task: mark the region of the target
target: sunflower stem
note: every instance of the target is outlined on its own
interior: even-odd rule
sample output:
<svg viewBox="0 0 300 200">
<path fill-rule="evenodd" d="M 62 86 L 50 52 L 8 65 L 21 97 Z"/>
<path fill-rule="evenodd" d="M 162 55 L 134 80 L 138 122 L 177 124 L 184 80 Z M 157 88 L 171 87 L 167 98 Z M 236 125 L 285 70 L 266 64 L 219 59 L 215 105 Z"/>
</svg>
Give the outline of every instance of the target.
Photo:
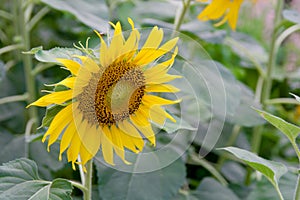
<svg viewBox="0 0 300 200">
<path fill-rule="evenodd" d="M 30 119 L 27 123 L 26 125 L 25 134 L 25 143 L 24 156 L 27 158 L 29 158 L 29 154 L 30 142 L 30 138 L 32 127 L 34 124 L 35 123 L 34 119 Z"/>
<path fill-rule="evenodd" d="M 182 25 L 184 18 L 185 15 L 187 10 L 189 7 L 191 0 L 182 0 L 183 8 L 181 10 L 180 15 L 177 15 L 180 17 L 176 18 L 175 17 L 174 27 L 175 25 L 175 30 L 172 35 L 172 37 L 174 37 L 177 31 L 178 33 L 180 29 L 181 24 Z"/>
<path fill-rule="evenodd" d="M 266 74 L 265 75 L 262 86 L 261 94 L 258 95 L 261 97 L 260 101 L 262 105 L 263 110 L 266 109 L 267 103 L 270 97 L 272 85 L 272 75 L 274 67 L 276 60 L 276 55 L 277 51 L 275 50 L 279 47 L 276 47 L 276 43 L 278 30 L 277 29 L 278 25 L 280 25 L 281 21 L 281 16 L 283 8 L 284 1 L 280 0 L 278 0 L 276 5 L 276 9 L 274 23 L 274 28 L 272 33 L 271 44 L 269 53 L 269 57 Z M 255 127 L 253 130 L 253 135 L 251 143 L 251 149 L 253 153 L 259 154 L 261 143 L 262 138 L 263 126 L 258 126 L 260 127 Z M 248 168 L 247 169 L 247 173 L 245 182 L 247 183 L 245 184 L 250 184 L 250 179 L 252 171 L 252 169 Z"/>
<path fill-rule="evenodd" d="M 23 44 L 14 44 L 12 45 L 6 46 L 2 48 L 0 48 L 0 55 L 14 50 L 19 49 L 23 47 Z"/>
<path fill-rule="evenodd" d="M 82 192 L 84 192 L 84 200 L 91 200 L 92 198 L 92 179 L 93 165 L 93 161 L 91 158 L 91 160 L 87 162 L 86 167 L 87 167 L 86 171 L 87 169 L 85 176 L 85 181 L 84 185 L 87 190 Z"/>
<path fill-rule="evenodd" d="M 294 196 L 294 200 L 296 200 L 300 199 L 300 168 L 298 171 L 298 174 L 299 172 L 298 177 L 296 185 L 296 188 Z"/>
<path fill-rule="evenodd" d="M 36 89 L 35 79 L 31 72 L 32 72 L 33 65 L 32 62 L 31 55 L 22 54 L 22 56 L 21 57 L 24 65 L 24 69 L 26 82 L 26 87 L 28 94 L 27 102 L 28 104 L 33 102 L 36 98 L 36 93 L 35 89 Z M 19 13 L 17 20 L 18 25 L 23 44 L 23 51 L 28 51 L 31 49 L 30 42 L 31 44 L 30 37 L 30 33 L 28 29 L 26 28 L 27 26 L 25 19 L 25 11 L 26 7 L 22 6 L 27 2 L 25 0 L 21 1 L 21 4 L 18 0 L 13 3 L 17 4 L 18 8 L 18 15 Z M 32 129 L 36 129 L 36 124 L 38 117 L 37 108 L 32 106 L 29 110 L 29 118 L 34 120 L 34 125 L 33 123 Z"/>
<path fill-rule="evenodd" d="M 21 95 L 18 95 L 11 96 L 0 98 L 0 105 L 3 104 L 9 103 L 13 102 L 24 101 L 28 99 L 28 95 L 29 94 L 25 93 Z"/>
<path fill-rule="evenodd" d="M 266 75 L 263 84 L 261 98 L 261 102 L 263 106 L 263 109 L 265 109 L 267 105 L 267 101 L 269 100 L 271 91 L 272 83 L 272 74 L 274 67 L 276 59 L 276 47 L 275 42 L 276 44 L 277 33 L 275 30 L 278 24 L 280 24 L 282 10 L 283 8 L 283 2 L 282 0 L 278 0 L 277 3 L 275 18 L 274 23 L 274 29 L 272 35 L 270 50 L 269 57 Z M 252 150 L 254 153 L 258 153 L 260 148 L 261 142 L 262 133 L 263 129 L 259 127 L 259 129 L 254 132 L 253 131 L 252 146 Z"/>
</svg>

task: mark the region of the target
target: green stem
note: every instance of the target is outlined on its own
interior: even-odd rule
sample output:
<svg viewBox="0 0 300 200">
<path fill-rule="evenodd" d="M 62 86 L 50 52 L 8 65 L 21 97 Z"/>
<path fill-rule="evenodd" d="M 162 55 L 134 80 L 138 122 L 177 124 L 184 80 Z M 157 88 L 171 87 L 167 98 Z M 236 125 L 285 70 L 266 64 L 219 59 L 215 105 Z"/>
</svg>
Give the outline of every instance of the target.
<svg viewBox="0 0 300 200">
<path fill-rule="evenodd" d="M 20 101 L 24 101 L 28 99 L 28 94 L 26 93 L 22 95 L 7 96 L 9 97 L 0 98 L 0 105 L 2 104 L 14 102 Z"/>
<path fill-rule="evenodd" d="M 276 191 L 278 195 L 280 198 L 280 200 L 284 200 L 284 199 L 280 190 L 278 186 L 279 185 L 275 186 Z"/>
<path fill-rule="evenodd" d="M 298 170 L 298 177 L 296 185 L 296 187 L 294 195 L 294 200 L 299 200 L 300 198 L 300 167 Z M 293 141 L 291 142 L 294 149 L 297 155 L 299 162 L 299 167 L 300 165 L 300 151 L 297 144 L 295 144 L 297 143 Z"/>
<path fill-rule="evenodd" d="M 32 76 L 34 76 L 34 77 L 43 71 L 52 67 L 56 65 L 53 63 L 40 63 L 36 65 L 36 66 L 32 71 Z"/>
<path fill-rule="evenodd" d="M 10 13 L 6 11 L 2 10 L 0 10 L 0 17 L 8 20 L 13 21 L 13 17 L 15 17 Z"/>
<path fill-rule="evenodd" d="M 227 186 L 228 184 L 228 183 L 225 179 L 218 171 L 218 170 L 213 167 L 209 162 L 202 158 L 199 158 L 199 156 L 195 154 L 191 154 L 189 155 L 192 162 L 190 163 L 194 164 L 198 164 L 202 166 L 210 172 L 222 185 Z"/>
<path fill-rule="evenodd" d="M 24 66 L 26 84 L 26 88 L 29 96 L 27 100 L 27 104 L 31 103 L 36 100 L 36 90 L 35 92 L 36 86 L 35 81 L 35 77 L 33 77 L 31 72 L 33 67 L 31 55 L 22 54 L 22 58 Z M 26 27 L 27 25 L 25 21 L 25 14 L 23 6 L 24 3 L 27 3 L 23 0 L 21 4 L 19 1 L 15 1 L 19 6 L 18 12 L 19 11 L 18 25 L 20 29 L 21 37 L 24 45 L 23 47 L 23 51 L 29 51 L 31 47 L 30 46 L 30 33 L 28 29 Z M 32 107 L 30 108 L 29 109 L 29 117 L 30 119 L 34 119 L 36 124 L 38 117 L 37 109 L 36 107 Z M 31 128 L 36 129 L 36 125 Z"/>
<path fill-rule="evenodd" d="M 80 183 L 74 181 L 68 180 L 72 185 L 73 186 L 79 189 L 84 193 L 87 192 L 87 188 L 85 186 Z"/>
<path fill-rule="evenodd" d="M 294 196 L 294 200 L 299 200 L 300 198 L 300 171 L 298 171 L 299 175 L 298 176 L 296 188 Z"/>
<path fill-rule="evenodd" d="M 23 47 L 23 44 L 16 44 L 12 45 L 6 46 L 2 48 L 0 48 L 0 55 L 4 53 L 6 53 L 14 50 L 19 49 Z"/>
<path fill-rule="evenodd" d="M 87 167 L 86 171 L 87 169 L 85 176 L 85 181 L 84 185 L 87 190 L 87 191 L 84 192 L 84 200 L 91 200 L 92 198 L 92 179 L 93 165 L 93 161 L 91 158 L 91 160 L 87 162 L 86 167 Z"/>
<path fill-rule="evenodd" d="M 265 101 L 269 99 L 271 91 L 272 83 L 272 73 L 276 60 L 276 52 L 277 52 L 275 43 L 276 43 L 277 34 L 274 30 L 273 32 L 272 35 L 270 51 L 267 69 L 264 85 L 263 90 L 261 102 L 265 105 Z M 281 18 L 281 15 L 283 7 L 283 3 L 285 3 L 281 0 L 278 0 L 277 3 L 275 20 L 274 21 L 274 29 L 275 29 L 280 22 Z"/>
<path fill-rule="evenodd" d="M 43 8 L 35 15 L 33 17 L 28 23 L 27 26 L 27 28 L 29 31 L 32 30 L 32 29 L 38 22 L 39 21 L 51 10 L 47 7 L 45 7 Z"/>
<path fill-rule="evenodd" d="M 180 29 L 181 24 L 182 25 L 184 18 L 185 15 L 187 10 L 189 7 L 191 0 L 186 0 L 188 1 L 182 0 L 183 6 L 183 7 L 178 18 L 176 18 L 174 23 L 175 29 L 175 31 L 174 31 L 172 36 L 173 38 L 177 31 L 178 33 Z"/>
<path fill-rule="evenodd" d="M 266 105 L 273 104 L 297 104 L 299 105 L 300 103 L 300 101 L 299 103 L 296 99 L 290 98 L 273 98 L 275 99 L 270 99 L 265 102 Z"/>
<path fill-rule="evenodd" d="M 27 158 L 29 158 L 29 154 L 30 142 L 30 138 L 32 127 L 33 126 L 35 122 L 34 119 L 30 119 L 27 123 L 25 131 L 25 143 L 24 156 Z"/>
<path fill-rule="evenodd" d="M 263 106 L 263 109 L 265 109 L 267 104 L 266 103 L 270 96 L 272 84 L 272 74 L 276 59 L 276 44 L 275 46 L 276 41 L 277 33 L 276 35 L 275 29 L 280 22 L 281 20 L 281 15 L 283 7 L 283 2 L 282 0 L 278 0 L 277 3 L 275 20 L 274 21 L 274 30 L 272 34 L 271 45 L 270 49 L 269 58 L 266 75 L 263 84 L 261 98 L 261 102 Z M 252 152 L 257 153 L 258 153 L 260 148 L 263 128 L 259 127 L 254 129 L 252 141 Z"/>
<path fill-rule="evenodd" d="M 297 156 L 300 164 L 300 151 L 296 143 L 297 142 L 291 142 L 294 149 L 297 155 Z"/>
</svg>

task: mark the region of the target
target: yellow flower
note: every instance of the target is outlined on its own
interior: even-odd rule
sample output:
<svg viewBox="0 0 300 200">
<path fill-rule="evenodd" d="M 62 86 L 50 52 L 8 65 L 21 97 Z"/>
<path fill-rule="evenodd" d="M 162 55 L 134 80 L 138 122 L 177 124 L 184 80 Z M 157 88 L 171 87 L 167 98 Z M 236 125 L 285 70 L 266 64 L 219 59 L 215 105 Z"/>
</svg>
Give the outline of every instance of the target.
<svg viewBox="0 0 300 200">
<path fill-rule="evenodd" d="M 173 101 L 155 95 L 155 93 L 169 93 L 178 92 L 178 88 L 166 83 L 181 76 L 167 74 L 174 61 L 178 51 L 177 43 L 178 37 L 161 44 L 163 37 L 163 30 L 156 27 L 153 28 L 142 48 L 138 50 L 140 35 L 139 31 L 135 28 L 132 20 L 128 19 L 132 30 L 126 41 L 123 36 L 120 22 L 112 25 L 115 30 L 109 46 L 102 39 L 101 35 L 97 33 L 101 40 L 100 55 L 100 60 L 91 58 L 87 56 L 74 56 L 81 62 L 65 59 L 56 59 L 71 72 L 71 76 L 56 84 L 66 86 L 69 90 L 54 92 L 46 95 L 29 105 L 45 107 L 54 104 L 65 106 L 54 118 L 43 138 L 43 143 L 49 135 L 48 148 L 61 136 L 59 160 L 63 152 L 67 149 L 68 162 L 72 162 L 73 169 L 75 169 L 75 163 L 85 165 L 87 161 L 93 158 L 101 147 L 104 160 L 114 166 L 114 152 L 127 164 L 124 154 L 125 148 L 137 153 L 142 151 L 144 144 L 143 138 L 147 138 L 155 146 L 155 135 L 152 129 L 151 121 L 162 126 L 167 118 L 174 122 L 174 118 L 160 106 L 178 103 L 179 100 Z M 162 63 L 157 59 L 169 53 L 170 57 Z"/>
<path fill-rule="evenodd" d="M 215 26 L 219 26 L 223 24 L 228 21 L 228 22 L 230 26 L 234 31 L 236 29 L 236 25 L 237 23 L 239 10 L 243 0 L 212 0 L 212 2 L 198 15 L 198 19 L 205 21 L 208 20 L 215 20 L 220 18 L 223 16 L 222 20 L 216 24 L 215 25 Z"/>
</svg>

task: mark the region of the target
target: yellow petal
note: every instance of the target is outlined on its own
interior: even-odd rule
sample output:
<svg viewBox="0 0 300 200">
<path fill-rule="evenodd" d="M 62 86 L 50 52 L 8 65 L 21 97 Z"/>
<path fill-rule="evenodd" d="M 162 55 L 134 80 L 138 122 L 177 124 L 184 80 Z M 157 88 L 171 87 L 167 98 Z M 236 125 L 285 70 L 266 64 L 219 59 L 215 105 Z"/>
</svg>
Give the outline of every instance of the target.
<svg viewBox="0 0 300 200">
<path fill-rule="evenodd" d="M 155 140 L 155 135 L 153 131 L 150 123 L 146 126 L 141 126 L 138 124 L 134 122 L 136 121 L 132 121 L 136 128 L 151 142 L 152 145 L 153 143 L 154 147 L 156 143 Z"/>
<path fill-rule="evenodd" d="M 221 16 L 225 14 L 226 11 L 230 5 L 230 1 L 232 0 L 222 0 L 222 2 L 221 4 L 218 0 L 214 0 L 198 15 L 198 19 L 205 21 L 206 20 L 212 20 L 220 18 Z"/>
<path fill-rule="evenodd" d="M 92 126 L 87 126 L 89 127 L 85 130 L 86 132 L 86 133 L 82 139 L 82 145 L 89 153 L 92 157 L 95 156 L 99 149 L 100 148 L 101 134 L 104 134 L 98 129 L 97 129 L 96 125 L 90 125 Z"/>
<path fill-rule="evenodd" d="M 133 29 L 135 29 L 134 23 L 132 19 L 129 17 L 128 16 L 128 21 L 132 28 Z"/>
<path fill-rule="evenodd" d="M 118 123 L 119 128 L 127 135 L 132 138 L 135 144 L 135 146 L 140 150 L 138 151 L 142 151 L 142 150 L 144 146 L 144 142 L 141 136 L 138 131 L 130 122 L 126 121 L 123 121 Z"/>
<path fill-rule="evenodd" d="M 161 42 L 163 38 L 163 30 L 161 29 L 157 29 L 159 28 L 155 26 L 150 33 L 144 45 L 141 50 L 137 55 L 134 60 L 135 63 L 143 62 L 141 61 L 150 54 L 152 54 L 157 49 Z"/>
<path fill-rule="evenodd" d="M 79 58 L 80 58 L 83 64 L 83 65 L 81 66 L 86 67 L 87 70 L 92 73 L 98 73 L 100 69 L 100 68 L 95 61 L 88 57 L 84 56 L 75 56 Z"/>
<path fill-rule="evenodd" d="M 59 160 L 63 159 L 62 158 L 62 154 L 67 148 L 70 144 L 74 134 L 76 133 L 76 128 L 74 122 L 75 121 L 71 121 L 71 122 L 67 128 L 66 129 L 63 135 L 60 143 L 60 147 Z"/>
<path fill-rule="evenodd" d="M 72 167 L 75 171 L 75 163 L 78 157 L 80 151 L 81 141 L 80 136 L 79 138 L 77 131 L 73 136 L 72 140 L 69 147 L 67 151 L 68 161 L 68 162 L 72 162 Z"/>
<path fill-rule="evenodd" d="M 146 126 L 150 123 L 146 113 L 142 111 L 144 110 L 140 108 L 135 112 L 136 113 L 130 116 L 131 121 L 135 122 L 135 124 L 138 124 L 140 126 Z"/>
<path fill-rule="evenodd" d="M 125 164 L 131 164 L 130 162 L 126 161 L 125 157 L 125 153 L 124 149 L 123 142 L 121 139 L 120 135 L 122 134 L 118 128 L 114 125 L 112 125 L 111 128 L 111 130 L 107 129 L 109 131 L 111 131 L 112 139 L 112 141 L 114 145 L 114 149 L 117 155 L 122 159 Z"/>
<path fill-rule="evenodd" d="M 136 52 L 137 51 L 140 37 L 139 31 L 135 29 L 134 31 L 133 29 L 128 38 L 125 42 L 125 43 L 120 53 L 121 57 L 118 59 L 123 59 L 125 58 L 130 60 Z"/>
<path fill-rule="evenodd" d="M 102 133 L 103 131 L 104 133 L 105 134 L 101 134 L 101 144 L 103 157 L 106 162 L 112 165 L 114 165 L 113 156 L 113 145 L 111 141 L 111 138 L 110 131 L 104 131 L 103 129 L 108 129 L 108 127 L 106 126 L 102 128 Z"/>
<path fill-rule="evenodd" d="M 72 90 L 65 90 L 67 91 L 54 92 L 46 95 L 42 97 L 36 101 L 32 103 L 25 108 L 27 108 L 34 105 L 37 106 L 45 107 L 52 104 L 61 104 L 71 99 L 72 99 Z"/>
<path fill-rule="evenodd" d="M 155 105 L 150 108 L 150 117 L 152 121 L 162 126 L 164 123 L 167 117 L 168 118 L 173 122 L 176 122 L 176 120 L 168 113 L 158 105 Z"/>
<path fill-rule="evenodd" d="M 67 125 L 71 122 L 72 118 L 70 118 L 70 115 L 72 115 L 72 104 L 70 104 L 57 113 L 55 117 L 53 119 L 47 131 L 44 135 L 42 141 L 43 142 L 45 141 L 48 135 L 50 135 L 50 137 L 48 143 L 48 147 L 54 143 L 57 139 L 60 134 Z"/>
<path fill-rule="evenodd" d="M 159 97 L 158 96 L 150 95 L 146 94 L 148 95 L 144 95 L 142 101 L 147 105 L 166 105 L 179 103 L 182 100 L 170 100 Z"/>
<path fill-rule="evenodd" d="M 238 20 L 238 13 L 241 5 L 243 1 L 244 0 L 236 0 L 233 2 L 231 2 L 230 12 L 228 14 L 228 22 L 231 28 L 234 30 L 236 29 L 236 25 Z"/>
<path fill-rule="evenodd" d="M 110 64 L 109 61 L 110 60 L 109 57 L 111 55 L 108 55 L 108 48 L 106 44 L 101 35 L 102 34 L 99 34 L 96 30 L 95 32 L 99 37 L 101 41 L 100 54 L 100 63 L 103 68 L 105 68 Z"/>
<path fill-rule="evenodd" d="M 93 158 L 93 156 L 87 148 L 84 147 L 86 146 L 81 145 L 80 148 L 80 152 L 79 152 L 81 160 L 81 162 L 77 164 L 80 164 L 85 168 L 84 166 L 87 162 Z M 85 169 L 84 171 L 86 171 Z"/>
<path fill-rule="evenodd" d="M 170 40 L 163 45 L 158 49 L 151 49 L 151 48 L 143 50 L 145 51 L 145 53 L 142 59 L 139 60 L 135 59 L 136 64 L 140 66 L 146 65 L 147 64 L 151 62 L 169 52 L 174 48 L 178 40 L 178 38 L 173 38 L 175 39 Z"/>
<path fill-rule="evenodd" d="M 76 77 L 71 77 L 67 78 L 61 81 L 60 82 L 55 84 L 56 85 L 63 85 L 72 89 L 74 88 L 74 84 L 75 84 Z"/>
<path fill-rule="evenodd" d="M 162 126 L 165 122 L 166 119 L 165 114 L 162 109 L 161 109 L 159 105 L 154 105 L 156 106 L 152 106 L 150 110 L 150 117 L 151 121 L 152 121 Z"/>
<path fill-rule="evenodd" d="M 148 92 L 162 92 L 175 93 L 180 91 L 179 89 L 171 85 L 167 84 L 153 84 L 155 85 L 150 85 L 146 86 L 145 91 Z"/>
<path fill-rule="evenodd" d="M 163 74 L 159 74 L 158 72 L 157 76 L 152 76 L 152 77 L 145 74 L 144 73 L 145 77 L 145 81 L 148 85 L 151 84 L 160 84 L 172 81 L 173 80 L 178 78 L 182 78 L 182 76 L 177 75 Z"/>
<path fill-rule="evenodd" d="M 66 59 L 62 59 L 58 58 L 57 61 L 63 64 L 72 74 L 77 75 L 79 68 L 80 70 L 80 65 L 79 63 L 72 60 Z"/>
</svg>

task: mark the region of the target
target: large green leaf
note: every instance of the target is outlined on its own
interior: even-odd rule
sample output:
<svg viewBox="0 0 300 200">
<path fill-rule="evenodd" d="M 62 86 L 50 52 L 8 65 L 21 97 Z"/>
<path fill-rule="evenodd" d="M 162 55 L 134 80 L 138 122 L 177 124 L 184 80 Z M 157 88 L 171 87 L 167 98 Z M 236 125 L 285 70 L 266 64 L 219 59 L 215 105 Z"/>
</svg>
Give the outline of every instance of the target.
<svg viewBox="0 0 300 200">
<path fill-rule="evenodd" d="M 37 165 L 33 161 L 23 158 L 3 164 L 0 168 L 0 199 L 11 200 L 22 200 L 27 199 L 38 200 L 42 199 L 47 200 L 65 200 L 72 199 L 70 195 L 72 191 L 72 187 L 71 183 L 66 180 L 62 179 L 56 179 L 52 182 L 41 180 L 38 175 L 37 169 Z"/>
<path fill-rule="evenodd" d="M 106 4 L 104 0 L 63 0 L 65 1 L 57 0 L 43 0 L 41 1 L 58 10 L 65 11 L 66 11 L 73 14 L 79 20 L 86 25 L 94 29 L 104 32 L 105 32 L 109 29 L 108 18 L 109 14 L 108 13 L 108 9 Z"/>
<path fill-rule="evenodd" d="M 25 146 L 25 139 L 23 135 L 21 136 L 10 135 L 12 136 L 6 142 L 6 143 L 1 145 L 0 158 L 0 162 L 1 164 L 17 158 L 20 158 L 25 156 L 24 152 Z M 0 134 L 0 135 L 2 139 L 3 134 Z"/>
<path fill-rule="evenodd" d="M 50 153 L 47 150 L 47 144 L 41 142 L 40 138 L 39 141 L 29 143 L 28 153 L 32 159 L 36 161 L 39 167 L 39 172 L 42 177 L 48 179 L 52 179 L 52 173 L 64 167 L 64 162 L 58 160 L 59 148 L 59 143 L 52 144 Z M 26 156 L 24 152 L 25 146 L 25 140 L 24 135 L 18 136 L 12 136 L 6 139 L 5 138 L 5 134 L 0 134 L 1 138 L 6 142 L 1 145 L 0 160 L 0 164 L 19 158 Z"/>
<path fill-rule="evenodd" d="M 287 122 L 284 120 L 271 114 L 264 111 L 258 110 L 256 110 L 261 116 L 273 125 L 288 137 L 289 140 L 294 144 L 297 137 L 300 133 L 300 127 L 297 126 Z"/>
<path fill-rule="evenodd" d="M 49 50 L 42 50 L 42 48 L 36 49 L 35 48 L 33 49 L 29 52 L 27 53 L 31 53 L 35 55 L 35 57 L 38 61 L 43 62 L 58 63 L 57 58 L 73 59 L 75 58 L 71 56 L 78 55 L 82 55 L 82 53 L 80 50 L 73 48 L 61 48 L 57 47 Z"/>
<path fill-rule="evenodd" d="M 124 166 L 124 168 L 114 169 L 109 167 L 105 167 L 103 163 L 97 162 L 96 163 L 99 181 L 99 192 L 101 197 L 105 200 L 107 199 L 112 200 L 127 200 L 154 199 L 160 200 L 171 199 L 175 195 L 184 183 L 186 174 L 185 170 L 185 166 L 183 162 L 180 158 L 167 165 L 166 163 L 170 158 L 179 156 L 175 152 L 169 149 L 163 149 L 158 152 L 143 152 L 131 158 L 135 159 L 132 165 Z M 130 160 L 130 156 L 125 157 Z M 124 170 L 126 167 L 127 169 L 125 173 Z"/>
<path fill-rule="evenodd" d="M 274 188 L 268 181 L 267 179 L 263 177 L 262 179 L 257 182 L 247 198 L 247 200 L 279 200 L 279 198 Z M 294 193 L 295 189 L 295 184 L 297 180 L 297 176 L 294 174 L 288 173 L 284 175 L 283 175 L 279 182 L 279 186 L 283 196 L 285 200 L 292 200 L 293 198 Z"/>
<path fill-rule="evenodd" d="M 228 188 L 222 185 L 214 179 L 212 178 L 205 178 L 200 184 L 198 188 L 194 191 L 187 193 L 182 193 L 176 196 L 175 200 L 225 200 L 239 200 L 239 198 Z"/>
<path fill-rule="evenodd" d="M 281 163 L 276 162 L 267 160 L 262 158 L 251 152 L 241 149 L 234 147 L 227 147 L 225 148 L 221 148 L 219 149 L 225 150 L 231 153 L 241 160 L 248 164 L 249 166 L 258 171 L 262 173 L 274 186 L 278 188 L 278 183 L 281 176 L 287 172 L 287 168 Z"/>
<path fill-rule="evenodd" d="M 250 61 L 254 63 L 262 64 L 267 62 L 268 58 L 267 52 L 265 50 L 255 39 L 248 35 L 240 33 L 235 32 L 231 34 L 231 37 L 227 37 L 224 42 L 227 45 L 233 50 L 233 52 L 240 56 L 240 57 L 246 61 Z"/>
<path fill-rule="evenodd" d="M 230 115 L 227 117 L 227 121 L 233 124 L 237 124 L 239 125 L 248 127 L 260 125 L 265 123 L 265 121 L 250 107 L 261 107 L 260 103 L 256 102 L 255 101 L 253 92 L 245 85 L 239 82 L 238 82 L 237 86 L 238 85 L 240 90 L 241 96 L 241 100 L 234 114 L 235 115 Z"/>
</svg>

